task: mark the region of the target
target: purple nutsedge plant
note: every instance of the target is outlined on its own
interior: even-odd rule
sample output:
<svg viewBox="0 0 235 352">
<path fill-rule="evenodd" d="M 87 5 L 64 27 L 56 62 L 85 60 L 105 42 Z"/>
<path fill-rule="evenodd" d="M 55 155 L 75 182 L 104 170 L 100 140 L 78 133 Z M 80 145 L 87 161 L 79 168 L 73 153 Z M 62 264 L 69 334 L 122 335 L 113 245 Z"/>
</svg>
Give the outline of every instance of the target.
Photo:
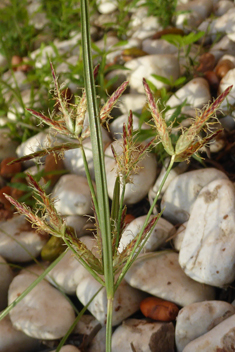
<svg viewBox="0 0 235 352">
<path fill-rule="evenodd" d="M 133 124 L 132 113 L 130 112 L 127 123 L 123 127 L 122 150 L 118 153 L 113 147 L 112 151 L 117 167 L 117 175 L 113 195 L 112 207 L 110 211 L 107 187 L 107 182 L 105 170 L 104 153 L 101 131 L 101 125 L 105 125 L 110 118 L 111 111 L 129 83 L 125 81 L 111 96 L 99 110 L 96 96 L 95 83 L 98 67 L 93 70 L 92 63 L 88 0 L 81 0 L 82 34 L 84 73 L 85 88 L 76 105 L 70 103 L 61 92 L 53 66 L 51 67 L 55 90 L 56 109 L 49 117 L 33 110 L 29 110 L 33 115 L 52 128 L 57 133 L 64 135 L 71 140 L 21 158 L 13 162 L 23 161 L 43 156 L 49 153 L 61 153 L 65 150 L 76 148 L 80 148 L 83 159 L 84 166 L 92 198 L 96 228 L 95 234 L 98 250 L 98 255 L 94 255 L 77 237 L 73 229 L 67 226 L 64 220 L 54 207 L 54 200 L 46 194 L 44 190 L 32 176 L 28 175 L 29 182 L 36 194 L 37 206 L 36 212 L 7 195 L 4 196 L 15 206 L 19 213 L 24 214 L 37 230 L 43 230 L 56 237 L 60 237 L 82 265 L 87 269 L 106 291 L 107 303 L 106 336 L 106 352 L 111 352 L 112 322 L 114 295 L 130 267 L 138 256 L 149 237 L 161 214 L 151 216 L 163 186 L 174 163 L 188 159 L 219 132 L 210 132 L 211 119 L 215 116 L 215 112 L 229 93 L 232 87 L 227 88 L 211 105 L 197 115 L 191 126 L 183 131 L 175 145 L 172 141 L 170 130 L 162 116 L 145 79 L 143 81 L 147 102 L 155 124 L 156 132 L 156 138 L 147 145 L 137 144 L 133 132 Z M 127 246 L 122 252 L 118 251 L 120 240 L 125 227 L 124 220 L 126 209 L 124 202 L 125 184 L 132 182 L 132 175 L 138 172 L 138 163 L 146 154 L 152 144 L 160 141 L 171 158 L 168 168 L 142 227 L 138 234 Z M 95 176 L 96 191 L 91 178 L 83 145 L 83 141 L 86 137 L 91 137 Z M 0 320 L 39 282 L 44 278 L 47 274 L 58 262 L 63 253 L 33 284 L 4 311 L 0 315 Z M 87 111 L 89 120 L 88 127 L 83 126 Z M 209 131 L 203 139 L 199 132 L 203 130 Z"/>
</svg>

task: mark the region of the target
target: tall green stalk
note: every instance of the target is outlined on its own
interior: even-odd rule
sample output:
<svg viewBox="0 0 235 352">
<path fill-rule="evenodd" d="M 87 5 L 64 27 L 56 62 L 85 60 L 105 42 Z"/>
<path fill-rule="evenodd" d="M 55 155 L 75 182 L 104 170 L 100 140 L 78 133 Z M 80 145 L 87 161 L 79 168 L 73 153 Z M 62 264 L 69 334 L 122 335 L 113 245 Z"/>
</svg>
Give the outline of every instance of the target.
<svg viewBox="0 0 235 352">
<path fill-rule="evenodd" d="M 111 230 L 109 204 L 107 188 L 107 183 L 105 170 L 103 144 L 102 139 L 98 106 L 97 102 L 92 62 L 89 17 L 89 9 L 87 0 L 81 0 L 82 38 L 83 58 L 85 85 L 90 127 L 93 157 L 94 163 L 95 177 L 97 192 L 97 200 L 99 212 L 97 215 L 102 239 L 103 264 L 104 268 L 105 284 L 107 294 L 108 306 L 106 329 L 106 350 L 107 352 L 111 351 L 112 310 L 112 305 L 114 294 L 114 280 L 113 269 L 112 246 Z"/>
</svg>

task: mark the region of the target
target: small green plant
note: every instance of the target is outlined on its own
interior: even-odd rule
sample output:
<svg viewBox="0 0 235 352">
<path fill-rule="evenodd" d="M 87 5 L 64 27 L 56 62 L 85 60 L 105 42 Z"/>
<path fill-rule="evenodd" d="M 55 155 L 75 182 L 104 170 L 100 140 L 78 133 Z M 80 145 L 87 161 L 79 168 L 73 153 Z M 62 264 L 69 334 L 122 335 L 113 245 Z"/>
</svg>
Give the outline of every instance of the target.
<svg viewBox="0 0 235 352">
<path fill-rule="evenodd" d="M 20 159 L 22 161 L 45 155 L 49 152 L 55 153 L 74 148 L 81 148 L 86 174 L 92 197 L 97 230 L 96 237 L 100 255 L 96 257 L 76 236 L 75 232 L 70 227 L 66 227 L 64 220 L 57 212 L 52 201 L 33 176 L 28 175 L 28 181 L 37 195 L 37 211 L 33 212 L 30 208 L 6 195 L 5 196 L 15 207 L 31 221 L 36 228 L 41 229 L 56 237 L 63 239 L 64 243 L 73 251 L 79 261 L 106 290 L 107 296 L 106 351 L 111 352 L 113 301 L 115 293 L 127 272 L 136 259 L 150 235 L 161 214 L 151 218 L 152 212 L 164 184 L 174 163 L 188 159 L 215 136 L 220 131 L 210 132 L 202 139 L 198 134 L 206 125 L 210 124 L 210 120 L 221 103 L 230 92 L 231 86 L 208 107 L 196 116 L 195 120 L 189 128 L 183 131 L 177 141 L 172 141 L 170 129 L 163 118 L 161 113 L 147 82 L 143 80 L 147 101 L 154 123 L 154 133 L 156 138 L 145 146 L 136 144 L 132 126 L 132 113 L 130 113 L 127 123 L 123 127 L 123 152 L 118 154 L 113 147 L 113 156 L 118 166 L 118 170 L 111 211 L 109 205 L 102 138 L 101 133 L 101 127 L 110 117 L 111 110 L 127 86 L 128 82 L 124 82 L 112 95 L 102 107 L 98 108 L 95 80 L 98 68 L 93 68 L 91 52 L 91 43 L 89 21 L 88 0 L 81 0 L 82 38 L 85 88 L 76 106 L 71 104 L 63 97 L 53 66 L 51 66 L 55 89 L 55 95 L 59 110 L 59 120 L 56 115 L 49 117 L 31 109 L 27 110 L 58 132 L 75 140 L 76 143 L 70 142 L 48 148 Z M 130 182 L 133 172 L 138 172 L 138 162 L 145 154 L 152 144 L 160 142 L 171 159 L 164 178 L 160 186 L 155 199 L 148 213 L 144 224 L 139 233 L 122 252 L 117 251 L 124 226 L 123 220 L 126 210 L 124 203 L 125 186 Z M 87 136 L 91 136 L 95 175 L 95 179 L 97 191 L 95 191 L 90 174 L 82 142 Z M 66 253 L 62 253 L 38 279 L 0 315 L 1 320 L 35 285 L 43 279 Z M 88 111 L 89 119 L 89 127 L 83 128 L 86 110 Z"/>
<path fill-rule="evenodd" d="M 173 17 L 175 13 L 177 4 L 177 0 L 167 0 L 163 1 L 159 0 L 146 0 L 143 5 L 148 7 L 148 15 L 152 15 L 157 17 L 159 22 L 162 26 L 164 28 L 165 28 L 173 24 Z"/>
</svg>

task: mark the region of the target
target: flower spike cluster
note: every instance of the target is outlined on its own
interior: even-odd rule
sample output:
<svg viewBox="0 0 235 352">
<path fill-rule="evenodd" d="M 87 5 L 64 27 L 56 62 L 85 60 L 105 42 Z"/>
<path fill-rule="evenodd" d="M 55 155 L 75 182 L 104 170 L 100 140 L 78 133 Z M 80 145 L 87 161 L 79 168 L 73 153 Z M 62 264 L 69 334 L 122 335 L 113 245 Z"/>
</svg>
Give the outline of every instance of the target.
<svg viewBox="0 0 235 352">
<path fill-rule="evenodd" d="M 216 111 L 219 107 L 222 102 L 230 92 L 233 86 L 228 87 L 216 100 L 203 111 L 197 115 L 194 121 L 190 127 L 185 131 L 181 135 L 178 140 L 174 148 L 171 140 L 169 131 L 165 121 L 162 116 L 156 104 L 152 93 L 145 79 L 143 79 L 143 83 L 147 98 L 148 104 L 150 108 L 157 131 L 159 137 L 166 151 L 169 155 L 174 156 L 174 160 L 178 162 L 186 160 L 221 132 L 221 130 L 214 131 L 208 134 L 203 138 L 200 137 L 199 134 L 205 125 L 211 124 L 207 121 L 214 115 Z"/>
</svg>

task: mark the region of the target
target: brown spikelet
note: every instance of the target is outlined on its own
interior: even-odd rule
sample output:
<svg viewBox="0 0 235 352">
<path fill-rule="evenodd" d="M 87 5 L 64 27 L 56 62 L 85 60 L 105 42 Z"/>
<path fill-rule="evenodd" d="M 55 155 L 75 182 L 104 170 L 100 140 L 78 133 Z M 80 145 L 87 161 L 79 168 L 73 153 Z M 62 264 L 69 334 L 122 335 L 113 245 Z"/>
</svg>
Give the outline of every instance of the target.
<svg viewBox="0 0 235 352">
<path fill-rule="evenodd" d="M 28 220 L 32 223 L 32 227 L 39 229 L 37 230 L 42 230 L 48 233 L 52 233 L 53 232 L 50 226 L 47 225 L 42 219 L 32 212 L 30 208 L 14 199 L 10 196 L 4 193 L 5 198 L 17 209 L 18 213 L 19 213 L 27 217 Z M 56 234 L 54 235 L 59 235 L 57 234 Z"/>
<path fill-rule="evenodd" d="M 161 141 L 165 149 L 169 155 L 174 155 L 174 150 L 167 127 L 165 120 L 162 117 L 161 113 L 160 113 L 158 108 L 155 103 L 153 95 L 145 79 L 143 79 L 143 83 L 149 107 L 152 115 Z"/>
<path fill-rule="evenodd" d="M 57 145 L 55 146 L 50 148 L 44 149 L 39 151 L 11 161 L 8 165 L 11 165 L 20 162 L 26 161 L 39 157 L 41 157 L 54 152 L 62 152 L 67 150 L 79 148 L 81 144 L 77 143 L 66 143 L 64 144 Z"/>
<path fill-rule="evenodd" d="M 101 109 L 100 112 L 100 119 L 102 123 L 108 118 L 110 118 L 110 113 L 117 101 L 118 100 L 125 90 L 128 84 L 128 81 L 126 81 L 122 83 L 122 84 L 111 96 Z"/>
<path fill-rule="evenodd" d="M 37 181 L 29 174 L 27 174 L 27 178 L 30 185 L 34 191 L 38 194 L 41 199 L 41 203 L 38 199 L 37 201 L 39 206 L 41 204 L 46 211 L 48 216 L 49 216 L 50 222 L 52 226 L 55 230 L 59 231 L 63 225 L 63 222 L 61 216 L 59 216 L 54 206 L 52 201 L 41 187 Z"/>
</svg>

